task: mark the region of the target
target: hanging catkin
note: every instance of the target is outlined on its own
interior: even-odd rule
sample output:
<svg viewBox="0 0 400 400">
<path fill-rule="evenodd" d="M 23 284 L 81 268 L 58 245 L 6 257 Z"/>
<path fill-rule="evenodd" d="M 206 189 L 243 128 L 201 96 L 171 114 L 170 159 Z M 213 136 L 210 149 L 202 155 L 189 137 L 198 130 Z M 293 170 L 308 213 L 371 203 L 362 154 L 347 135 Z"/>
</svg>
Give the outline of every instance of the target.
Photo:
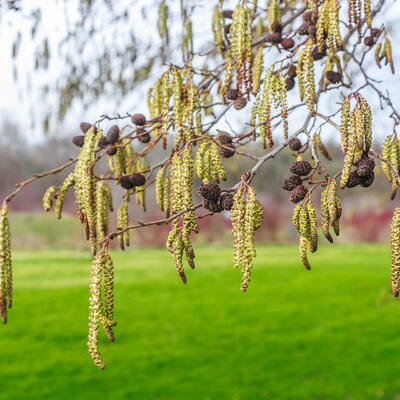
<svg viewBox="0 0 400 400">
<path fill-rule="evenodd" d="M 400 208 L 396 208 L 393 215 L 391 226 L 391 240 L 392 262 L 392 271 L 391 275 L 392 285 L 392 290 L 395 297 L 399 296 L 400 290 Z"/>
<path fill-rule="evenodd" d="M 256 190 L 250 186 L 246 186 L 246 200 L 244 200 L 244 190 L 241 186 L 233 198 L 233 205 L 231 211 L 232 230 L 234 241 L 234 264 L 235 268 L 241 268 L 242 276 L 241 290 L 245 292 L 249 285 L 253 260 L 256 256 L 256 252 L 254 240 L 255 231 L 260 227 L 263 219 L 264 213 L 263 209 L 256 197 Z"/>
<path fill-rule="evenodd" d="M 7 215 L 8 211 L 8 207 L 4 204 L 0 211 L 0 316 L 4 324 L 7 322 L 7 308 L 12 308 L 12 270 L 11 253 L 10 232 L 9 223 Z"/>
</svg>

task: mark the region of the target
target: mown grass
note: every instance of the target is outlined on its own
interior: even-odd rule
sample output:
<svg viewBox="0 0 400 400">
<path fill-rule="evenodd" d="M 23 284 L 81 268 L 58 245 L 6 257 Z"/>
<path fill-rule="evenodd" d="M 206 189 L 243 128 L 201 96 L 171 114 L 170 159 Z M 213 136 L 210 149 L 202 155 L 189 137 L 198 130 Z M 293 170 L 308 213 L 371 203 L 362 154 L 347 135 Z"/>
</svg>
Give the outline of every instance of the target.
<svg viewBox="0 0 400 400">
<path fill-rule="evenodd" d="M 108 343 L 103 334 L 101 340 L 102 354 L 107 364 L 106 370 L 100 371 L 93 366 L 86 350 L 88 285 L 90 258 L 86 253 L 60 252 L 18 252 L 15 256 L 15 305 L 9 315 L 9 324 L 0 327 L 0 399 L 306 399 L 400 399 L 400 305 L 390 295 L 390 251 L 388 246 L 356 245 L 350 246 L 322 247 L 312 259 L 313 270 L 308 272 L 298 264 L 296 246 L 259 247 L 251 284 L 246 295 L 239 291 L 240 273 L 231 268 L 231 248 L 202 248 L 197 251 L 197 270 L 188 272 L 188 285 L 183 285 L 177 278 L 169 256 L 165 250 L 139 250 L 113 254 L 116 267 L 116 342 Z"/>
</svg>

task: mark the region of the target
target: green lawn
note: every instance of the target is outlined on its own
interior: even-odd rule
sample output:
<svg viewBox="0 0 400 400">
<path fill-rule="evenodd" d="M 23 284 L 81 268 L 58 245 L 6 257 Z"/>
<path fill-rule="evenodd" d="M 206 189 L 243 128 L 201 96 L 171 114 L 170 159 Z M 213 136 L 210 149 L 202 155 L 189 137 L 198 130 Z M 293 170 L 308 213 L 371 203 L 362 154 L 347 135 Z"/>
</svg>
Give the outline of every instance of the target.
<svg viewBox="0 0 400 400">
<path fill-rule="evenodd" d="M 400 399 L 400 303 L 392 298 L 390 291 L 390 251 L 388 246 L 360 245 L 323 247 L 311 257 L 313 271 L 307 271 L 298 263 L 296 246 L 259 247 L 251 284 L 247 294 L 240 293 L 240 273 L 231 267 L 231 249 L 202 248 L 197 250 L 197 270 L 187 272 L 188 284 L 184 286 L 176 275 L 169 254 L 164 250 L 139 250 L 113 254 L 116 267 L 116 342 L 108 344 L 102 332 L 101 350 L 108 367 L 102 372 L 93 366 L 86 349 L 88 286 L 90 259 L 87 254 L 68 252 L 15 253 L 15 305 L 9 315 L 9 324 L 0 327 L 0 399 L 219 399 L 288 399 L 292 400 L 333 399 Z"/>
</svg>

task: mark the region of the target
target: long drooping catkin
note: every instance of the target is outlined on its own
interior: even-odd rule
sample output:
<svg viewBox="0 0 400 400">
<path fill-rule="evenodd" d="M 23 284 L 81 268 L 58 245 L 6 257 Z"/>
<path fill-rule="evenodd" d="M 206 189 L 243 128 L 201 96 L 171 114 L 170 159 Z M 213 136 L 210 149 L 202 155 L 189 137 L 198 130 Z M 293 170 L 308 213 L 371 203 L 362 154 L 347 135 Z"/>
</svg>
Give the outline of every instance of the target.
<svg viewBox="0 0 400 400">
<path fill-rule="evenodd" d="M 7 218 L 8 209 L 7 205 L 3 205 L 0 211 L 0 316 L 4 324 L 7 322 L 7 307 L 11 309 L 12 303 L 12 269 L 11 254 L 10 233 L 8 217 Z"/>
<path fill-rule="evenodd" d="M 99 349 L 99 328 L 101 323 L 110 341 L 114 341 L 114 334 L 112 328 L 116 325 L 113 314 L 114 308 L 114 272 L 113 265 L 110 255 L 101 250 L 95 257 L 92 262 L 90 285 L 89 286 L 90 293 L 89 306 L 89 320 L 88 349 L 89 353 L 97 367 L 104 370 L 105 364 L 101 357 Z"/>
<path fill-rule="evenodd" d="M 104 253 L 99 253 L 94 259 L 92 263 L 90 283 L 89 286 L 90 293 L 89 306 L 89 323 L 88 346 L 89 353 L 92 358 L 95 365 L 101 369 L 104 369 L 105 364 L 100 355 L 99 348 L 98 349 L 99 341 L 98 339 L 99 335 L 99 326 L 101 321 L 102 315 L 101 283 L 102 277 L 102 272 L 104 260 Z"/>
<path fill-rule="evenodd" d="M 392 285 L 392 290 L 395 297 L 399 296 L 400 290 L 400 208 L 397 208 L 394 212 L 391 225 L 391 240 L 392 262 L 392 271 L 391 275 Z"/>
<path fill-rule="evenodd" d="M 243 197 L 244 193 L 242 186 L 236 193 L 233 198 L 233 205 L 231 211 L 232 230 L 234 241 L 234 264 L 235 268 L 241 268 L 242 276 L 241 290 L 244 292 L 247 290 L 250 280 L 253 259 L 256 257 L 256 252 L 254 240 L 255 231 L 260 227 L 263 219 L 264 213 L 263 209 L 256 197 L 256 190 L 249 185 L 246 189 L 247 196 L 245 201 Z"/>
</svg>

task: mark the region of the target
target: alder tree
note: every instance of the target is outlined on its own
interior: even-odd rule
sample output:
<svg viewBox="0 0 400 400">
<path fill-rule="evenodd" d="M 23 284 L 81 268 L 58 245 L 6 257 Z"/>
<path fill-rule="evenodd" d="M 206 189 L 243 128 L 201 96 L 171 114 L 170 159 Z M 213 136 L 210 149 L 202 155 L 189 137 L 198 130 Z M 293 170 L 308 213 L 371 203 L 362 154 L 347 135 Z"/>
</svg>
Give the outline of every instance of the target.
<svg viewBox="0 0 400 400">
<path fill-rule="evenodd" d="M 12 277 L 10 233 L 7 204 L 28 185 L 46 176 L 74 168 L 59 186 L 50 186 L 43 196 L 43 208 L 47 211 L 54 210 L 56 217 L 61 219 L 64 199 L 68 191 L 73 191 L 84 238 L 89 242 L 93 258 L 90 277 L 88 350 L 96 366 L 103 369 L 105 365 L 99 350 L 99 336 L 101 326 L 110 340 L 114 342 L 114 267 L 109 251 L 110 244 L 117 240 L 122 251 L 130 245 L 130 231 L 154 225 L 171 225 L 166 244 L 181 281 L 186 284 L 187 267 L 195 268 L 195 252 L 192 244 L 193 236 L 199 232 L 198 220 L 225 211 L 231 218 L 233 239 L 233 266 L 241 271 L 240 291 L 247 291 L 256 252 L 254 237 L 263 220 L 263 209 L 252 183 L 255 176 L 288 146 L 293 156 L 281 189 L 288 191 L 288 202 L 294 203 L 293 223 L 299 234 L 300 262 L 310 270 L 309 253 L 317 252 L 320 229 L 322 239 L 331 242 L 339 233 L 342 210 L 340 193 L 345 190 L 365 190 L 373 184 L 375 164 L 379 162 L 391 186 L 391 196 L 393 200 L 400 184 L 400 142 L 396 132 L 400 116 L 388 94 L 381 89 L 387 75 L 394 72 L 390 38 L 384 26 L 375 26 L 373 21 L 384 5 L 384 0 L 377 1 L 372 8 L 370 0 L 311 0 L 305 1 L 271 0 L 266 3 L 242 0 L 232 9 L 225 8 L 223 0 L 216 2 L 210 25 L 215 42 L 205 51 L 194 52 L 191 16 L 186 14 L 183 28 L 181 64 L 165 66 L 146 97 L 148 109 L 112 116 L 103 114 L 97 121 L 80 123 L 81 134 L 71 139 L 80 150 L 78 156 L 55 169 L 37 174 L 17 185 L 15 191 L 4 197 L 0 217 L 0 316 L 6 324 L 8 308 L 12 307 Z M 400 207 L 394 211 L 391 230 L 393 295 L 397 297 L 400 291 Z M 385 139 L 382 150 L 373 149 L 373 110 L 380 106 L 387 111 L 389 121 L 393 121 L 393 132 Z M 343 151 L 343 168 L 334 173 L 328 172 L 330 156 L 323 142 L 325 129 L 328 125 L 336 131 Z M 139 221 L 128 214 L 128 205 L 136 197 L 137 207 L 145 208 L 146 196 L 155 193 L 159 208 L 166 216 L 157 220 Z M 254 162 L 253 167 L 242 172 L 240 181 L 230 188 L 223 184 L 227 177 L 224 160 L 232 157 L 247 157 Z M 239 111 L 248 119 L 239 133 L 219 129 L 219 122 Z M 158 27 L 162 39 L 168 36 L 168 4 L 164 1 L 160 5 Z M 115 208 L 117 212 L 117 230 L 109 231 L 109 213 Z M 149 163 L 148 156 L 155 149 L 163 149 L 162 156 L 156 163 Z M 111 185 L 119 186 L 121 202 L 112 199 Z M 370 75 L 378 66 L 382 70 L 380 83 Z M 355 73 L 364 81 L 357 87 L 351 80 Z M 335 107 L 333 111 L 323 110 L 322 99 Z M 248 151 L 257 147 L 264 151 L 260 156 Z M 107 170 L 97 168 L 102 160 L 107 160 Z"/>
</svg>

